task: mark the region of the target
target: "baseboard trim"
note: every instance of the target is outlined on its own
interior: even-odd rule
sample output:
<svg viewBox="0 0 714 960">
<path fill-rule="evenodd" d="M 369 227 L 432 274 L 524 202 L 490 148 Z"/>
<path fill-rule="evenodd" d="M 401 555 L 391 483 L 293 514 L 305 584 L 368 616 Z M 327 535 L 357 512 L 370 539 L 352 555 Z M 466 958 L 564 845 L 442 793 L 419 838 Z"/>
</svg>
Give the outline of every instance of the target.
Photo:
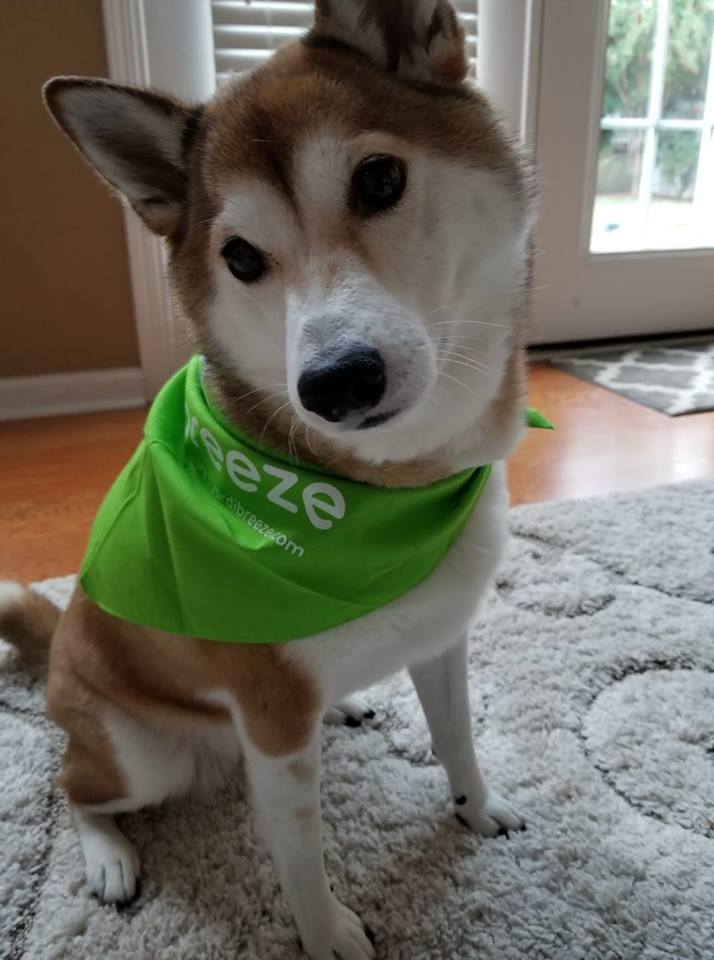
<svg viewBox="0 0 714 960">
<path fill-rule="evenodd" d="M 140 368 L 128 367 L 54 374 L 4 378 L 0 379 L 0 421 L 140 407 L 147 402 L 145 378 Z"/>
<path fill-rule="evenodd" d="M 695 344 L 711 342 L 714 337 L 714 329 L 700 331 L 684 331 L 680 333 L 665 333 L 590 340 L 578 340 L 546 344 L 534 343 L 528 347 L 528 357 L 531 362 L 541 362 L 559 358 L 565 355 L 585 354 L 589 355 L 617 350 L 634 349 L 660 346 L 664 347 Z"/>
</svg>

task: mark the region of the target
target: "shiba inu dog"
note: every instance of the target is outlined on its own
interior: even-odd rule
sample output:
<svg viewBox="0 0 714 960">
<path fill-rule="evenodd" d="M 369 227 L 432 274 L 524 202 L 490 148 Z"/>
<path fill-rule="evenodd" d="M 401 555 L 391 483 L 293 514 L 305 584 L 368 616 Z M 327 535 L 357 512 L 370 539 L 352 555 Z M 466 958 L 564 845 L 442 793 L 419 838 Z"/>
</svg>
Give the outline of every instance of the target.
<svg viewBox="0 0 714 960">
<path fill-rule="evenodd" d="M 219 596 L 227 624 L 275 622 L 274 641 L 161 628 L 171 617 L 140 622 L 115 614 L 80 583 L 62 616 L 47 600 L 12 583 L 0 586 L 0 630 L 36 665 L 48 661 L 48 711 L 69 736 L 61 775 L 85 855 L 89 887 L 104 902 L 122 902 L 134 896 L 140 863 L 112 817 L 190 790 L 213 767 L 244 760 L 259 820 L 306 952 L 317 960 L 364 960 L 375 955 L 372 939 L 357 916 L 334 897 L 323 865 L 320 805 L 320 735 L 322 719 L 361 721 L 368 709 L 348 697 L 405 666 L 409 668 L 461 821 L 486 838 L 524 826 L 520 815 L 482 778 L 473 749 L 466 673 L 467 635 L 505 545 L 507 500 L 503 463 L 523 433 L 523 321 L 528 279 L 533 187 L 528 169 L 482 95 L 469 85 L 462 30 L 447 0 L 318 0 L 311 32 L 275 53 L 266 65 L 230 81 L 205 105 L 179 103 L 158 93 L 88 78 L 55 78 L 45 88 L 46 104 L 57 122 L 99 174 L 167 244 L 171 285 L 202 357 L 194 391 L 205 391 L 223 435 L 187 408 L 181 449 L 200 451 L 215 505 L 289 566 L 315 562 L 311 601 L 289 638 L 290 600 L 253 605 L 237 574 Z M 328 585 L 354 571 L 354 590 L 369 590 L 370 571 L 381 576 L 377 533 L 402 508 L 404 491 L 441 491 L 444 481 L 492 465 L 452 540 L 432 562 L 418 555 L 435 527 L 416 500 L 405 515 L 403 562 L 423 563 L 408 586 L 368 604 L 362 616 L 338 613 L 324 626 L 319 577 L 336 605 L 351 602 Z M 320 570 L 320 556 L 348 523 L 352 492 L 363 494 L 364 537 L 343 533 Z M 154 554 L 147 604 L 163 590 L 163 554 Z M 202 575 L 197 563 L 186 581 L 178 579 L 176 606 L 191 608 L 191 577 Z M 297 522 L 305 523 L 307 541 L 292 532 Z M 256 447 L 236 446 L 231 430 Z M 318 473 L 305 480 L 295 462 Z"/>
</svg>

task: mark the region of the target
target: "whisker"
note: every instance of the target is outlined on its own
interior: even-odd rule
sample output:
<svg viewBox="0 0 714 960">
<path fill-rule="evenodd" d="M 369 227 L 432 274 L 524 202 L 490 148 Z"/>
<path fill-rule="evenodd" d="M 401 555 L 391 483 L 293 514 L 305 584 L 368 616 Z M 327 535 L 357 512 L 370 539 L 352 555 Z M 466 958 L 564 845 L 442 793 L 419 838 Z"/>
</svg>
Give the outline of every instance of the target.
<svg viewBox="0 0 714 960">
<path fill-rule="evenodd" d="M 422 316 L 425 319 L 437 313 L 460 305 L 467 302 L 466 298 L 436 307 Z"/>
<path fill-rule="evenodd" d="M 287 387 L 287 383 L 276 383 L 272 384 L 262 385 L 244 393 L 235 398 L 231 397 L 232 401 L 236 403 L 255 393 L 266 389 L 270 387 L 280 387 L 282 388 Z"/>
<path fill-rule="evenodd" d="M 436 352 L 443 355 L 449 353 L 462 359 L 471 360 L 478 362 L 481 355 L 477 348 L 473 348 L 466 345 L 462 345 L 458 349 L 454 349 L 450 346 L 439 349 Z"/>
<path fill-rule="evenodd" d="M 297 416 L 294 415 L 291 420 L 291 423 L 288 435 L 288 456 L 291 461 L 298 459 L 296 445 L 295 447 L 294 435 L 298 425 L 298 421 Z"/>
<path fill-rule="evenodd" d="M 440 371 L 440 375 L 449 379 L 458 384 L 470 393 L 474 398 L 478 399 L 476 393 L 459 379 L 455 377 L 450 375 L 444 371 Z"/>
<path fill-rule="evenodd" d="M 280 398 L 279 395 L 270 394 L 260 399 L 254 404 L 249 407 L 245 412 L 244 416 L 248 416 L 252 411 L 256 409 L 261 405 L 267 402 L 276 400 Z"/>
<path fill-rule="evenodd" d="M 245 417 L 255 409 L 267 401 L 274 401 L 280 399 L 285 395 L 282 391 L 278 392 L 271 391 L 264 397 L 259 400 L 254 404 L 245 412 Z"/>
<path fill-rule="evenodd" d="M 449 340 L 437 348 L 437 352 L 443 351 L 455 347 L 466 352 L 467 354 L 475 356 L 481 356 L 481 350 L 477 347 L 466 344 L 453 343 Z M 458 352 L 457 350 L 452 352 Z"/>
<path fill-rule="evenodd" d="M 318 455 L 313 446 L 310 440 L 310 434 L 314 433 L 314 429 L 306 424 L 303 424 L 304 435 L 304 439 L 308 449 L 312 455 L 315 460 L 319 460 Z"/>
<path fill-rule="evenodd" d="M 265 424 L 258 440 L 258 443 L 261 443 L 264 435 L 270 424 L 275 417 L 284 409 L 292 403 L 289 399 L 288 401 L 276 409 Z"/>
<path fill-rule="evenodd" d="M 487 321 L 477 320 L 469 319 L 471 320 L 455 320 L 440 321 L 431 325 L 435 327 L 445 325 L 456 325 L 473 324 L 485 326 L 496 327 L 506 329 L 511 329 L 511 325 Z"/>
<path fill-rule="evenodd" d="M 449 339 L 450 344 L 452 342 L 456 343 L 462 340 L 473 340 L 478 342 L 483 343 L 485 338 L 482 336 L 458 335 L 458 337 Z"/>
<path fill-rule="evenodd" d="M 490 370 L 483 365 L 477 365 L 473 362 L 466 362 L 455 358 L 443 356 L 439 358 L 448 361 L 446 362 L 465 366 L 466 367 L 477 372 L 489 375 Z"/>
</svg>

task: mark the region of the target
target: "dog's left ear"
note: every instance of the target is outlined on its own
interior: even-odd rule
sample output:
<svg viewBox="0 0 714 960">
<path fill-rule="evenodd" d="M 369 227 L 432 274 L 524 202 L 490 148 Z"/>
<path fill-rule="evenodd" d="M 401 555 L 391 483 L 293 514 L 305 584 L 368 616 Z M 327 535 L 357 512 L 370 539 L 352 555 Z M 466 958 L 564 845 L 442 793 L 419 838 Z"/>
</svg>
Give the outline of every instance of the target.
<svg viewBox="0 0 714 960">
<path fill-rule="evenodd" d="M 309 37 L 311 41 L 332 40 L 356 48 L 385 69 L 410 79 L 436 82 L 459 83 L 465 79 L 468 69 L 463 29 L 450 2 L 446 0 L 316 0 L 315 24 Z"/>
</svg>

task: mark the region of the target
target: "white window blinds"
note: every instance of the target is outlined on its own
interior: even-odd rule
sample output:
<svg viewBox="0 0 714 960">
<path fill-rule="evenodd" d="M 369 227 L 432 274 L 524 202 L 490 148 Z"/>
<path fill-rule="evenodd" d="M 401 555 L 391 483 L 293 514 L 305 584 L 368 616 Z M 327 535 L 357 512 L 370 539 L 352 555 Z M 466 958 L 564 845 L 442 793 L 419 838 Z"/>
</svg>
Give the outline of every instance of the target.
<svg viewBox="0 0 714 960">
<path fill-rule="evenodd" d="M 264 60 L 282 43 L 299 38 L 312 24 L 314 3 L 297 0 L 281 0 L 277 3 L 270 0 L 212 0 L 216 72 L 219 83 L 229 72 L 244 70 L 255 66 Z M 475 77 L 477 50 L 477 0 L 451 0 L 462 18 L 468 37 L 468 48 L 472 73 Z"/>
</svg>

